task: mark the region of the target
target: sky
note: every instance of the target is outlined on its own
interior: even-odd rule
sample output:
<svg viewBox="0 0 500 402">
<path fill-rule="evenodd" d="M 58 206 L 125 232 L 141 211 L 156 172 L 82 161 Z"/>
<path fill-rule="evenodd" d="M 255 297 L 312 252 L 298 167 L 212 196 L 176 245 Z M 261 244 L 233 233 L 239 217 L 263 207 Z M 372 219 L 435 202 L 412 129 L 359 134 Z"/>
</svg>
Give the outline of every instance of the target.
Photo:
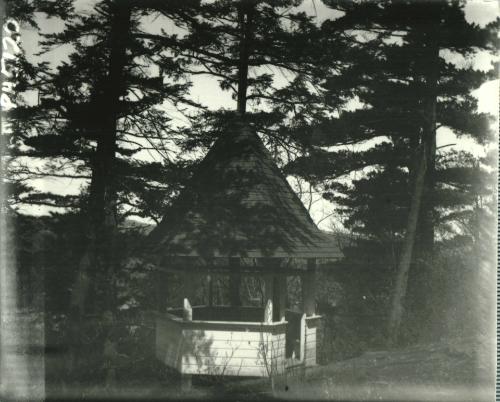
<svg viewBox="0 0 500 402">
<path fill-rule="evenodd" d="M 231 98 L 230 93 L 221 91 L 216 79 L 205 76 L 194 77 L 191 93 L 193 99 L 214 109 L 220 108 L 235 109 L 235 101 Z M 493 20 L 499 13 L 499 7 L 497 1 L 481 0 L 474 0 L 467 3 L 465 10 L 468 21 L 483 25 Z M 484 147 L 467 138 L 457 138 L 452 131 L 447 128 L 440 128 L 437 137 L 437 147 L 448 145 L 447 149 L 451 148 L 470 151 L 477 155 L 482 155 L 486 152 Z M 472 94 L 479 99 L 479 111 L 492 114 L 498 118 L 499 103 L 498 88 L 498 80 L 487 82 Z M 36 188 L 42 191 L 49 189 L 62 194 L 78 194 L 82 182 L 77 180 L 46 179 L 33 181 Z M 311 15 L 316 16 L 318 25 L 328 18 L 335 18 L 338 14 L 329 9 L 319 0 L 305 0 L 299 9 Z M 39 51 L 37 46 L 38 36 L 34 30 L 28 27 L 22 27 L 21 34 L 22 46 L 28 57 L 35 60 L 41 58 L 34 55 Z M 334 212 L 334 206 L 326 202 L 317 201 L 311 211 L 312 218 L 317 222 L 321 221 L 325 216 Z M 43 59 L 55 65 L 66 59 L 70 50 L 70 46 L 63 46 L 44 55 Z M 64 26 L 59 20 L 40 18 L 39 23 L 41 30 L 46 33 L 60 31 Z M 491 62 L 491 58 L 480 54 L 474 59 L 474 67 L 480 69 L 487 69 Z M 95 0 L 77 0 L 77 9 L 84 13 L 90 11 Z M 147 22 L 148 28 L 152 31 L 158 31 L 165 26 L 165 20 L 159 18 Z M 40 206 L 36 207 L 23 208 L 23 212 L 39 215 L 48 213 L 49 208 Z M 366 149 L 383 140 L 379 138 L 361 145 L 358 150 Z M 324 229 L 329 229 L 330 224 L 328 220 L 323 220 L 319 226 Z M 449 55 L 443 55 L 448 59 L 454 57 Z M 35 94 L 31 94 L 31 98 L 35 99 Z M 320 200 L 318 194 L 314 200 Z M 290 179 L 291 184 L 294 185 L 294 180 Z M 460 64 L 460 59 L 454 61 Z M 145 154 L 144 158 L 151 158 Z M 286 77 L 280 78 L 283 82 Z"/>
</svg>

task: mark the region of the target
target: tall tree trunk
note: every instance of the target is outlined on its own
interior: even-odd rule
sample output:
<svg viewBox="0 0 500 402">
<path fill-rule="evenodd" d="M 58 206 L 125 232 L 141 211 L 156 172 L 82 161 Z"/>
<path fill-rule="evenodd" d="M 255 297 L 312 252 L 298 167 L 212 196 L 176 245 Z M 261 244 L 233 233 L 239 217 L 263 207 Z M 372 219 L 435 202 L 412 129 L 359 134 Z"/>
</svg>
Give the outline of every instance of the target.
<svg viewBox="0 0 500 402">
<path fill-rule="evenodd" d="M 397 343 L 402 319 L 404 311 L 403 305 L 406 294 L 408 279 L 415 240 L 420 206 L 424 189 L 424 184 L 426 169 L 426 147 L 422 143 L 416 152 L 419 154 L 416 175 L 413 185 L 412 194 L 405 237 L 402 250 L 399 261 L 397 275 L 391 305 L 388 327 L 388 338 L 389 346 L 393 346 Z"/>
<path fill-rule="evenodd" d="M 414 268 L 411 275 L 411 286 L 408 291 L 408 308 L 411 312 L 411 322 L 412 335 L 415 341 L 423 340 L 427 337 L 433 338 L 440 331 L 439 327 L 442 323 L 435 314 L 435 304 L 434 296 L 440 297 L 439 290 L 432 287 L 435 275 L 434 271 L 435 213 L 435 199 L 436 141 L 436 108 L 438 92 L 438 83 L 440 59 L 437 39 L 439 35 L 438 11 L 434 10 L 430 19 L 431 26 L 426 34 L 426 44 L 423 58 L 427 61 L 423 72 L 424 78 L 421 92 L 426 94 L 423 100 L 424 123 L 422 132 L 423 142 L 426 149 L 426 172 L 419 219 L 417 229 L 415 249 Z"/>
<path fill-rule="evenodd" d="M 237 109 L 238 113 L 242 116 L 246 113 L 247 94 L 248 84 L 249 60 L 251 52 L 252 30 L 252 24 L 254 9 L 253 1 L 249 0 L 241 0 L 238 5 L 238 17 L 240 33 L 239 52 L 238 78 Z"/>
<path fill-rule="evenodd" d="M 131 23 L 131 9 L 127 3 L 116 0 L 110 4 L 111 26 L 109 41 L 110 54 L 108 72 L 95 99 L 95 116 L 89 117 L 97 120 L 98 126 L 96 151 L 91 161 L 92 175 L 90 187 L 88 212 L 89 216 L 88 243 L 83 253 L 73 290 L 71 302 L 70 336 L 74 338 L 70 341 L 77 349 L 81 348 L 81 340 L 84 316 L 90 308 L 94 313 L 107 314 L 103 322 L 113 323 L 113 312 L 116 300 L 114 276 L 117 264 L 114 239 L 117 225 L 116 212 L 116 194 L 114 170 L 117 134 L 117 125 L 120 109 L 120 98 L 124 93 L 124 70 L 126 63 L 126 49 Z M 109 345 L 110 325 L 104 335 L 104 345 Z M 92 306 L 89 306 L 89 292 L 92 292 Z M 73 360 L 78 354 L 78 350 L 72 352 Z M 104 362 L 107 356 L 103 356 Z M 105 376 L 110 377 L 109 372 Z"/>
<path fill-rule="evenodd" d="M 252 30 L 252 22 L 254 10 L 253 0 L 241 0 L 238 4 L 238 21 L 240 33 L 239 44 L 238 84 L 237 91 L 237 112 L 242 118 L 246 113 L 249 64 L 249 60 L 251 52 Z M 229 282 L 229 287 L 231 304 L 235 306 L 241 305 L 240 291 L 241 287 L 241 274 L 230 275 Z M 239 264 L 239 259 L 232 259 L 234 264 Z"/>
<path fill-rule="evenodd" d="M 397 274 L 392 299 L 388 325 L 388 344 L 393 347 L 398 341 L 404 310 L 405 301 L 407 297 L 408 279 L 417 238 L 419 238 L 420 256 L 426 255 L 423 264 L 430 265 L 434 242 L 434 209 L 433 205 L 435 160 L 436 154 L 436 108 L 438 91 L 439 63 L 439 30 L 441 5 L 438 3 L 429 5 L 429 11 L 426 29 L 419 27 L 422 34 L 422 73 L 420 82 L 422 97 L 422 120 L 420 142 L 417 154 L 411 197 L 410 207 L 404 241 L 399 261 Z M 429 292 L 424 281 L 418 281 L 414 287 L 414 305 L 421 305 L 425 299 L 424 295 Z M 417 233 L 421 227 L 425 227 L 425 232 Z M 422 236 L 430 236 L 424 241 Z M 422 272 L 418 272 L 418 276 L 422 277 Z M 421 269 L 422 264 L 418 264 Z"/>
<path fill-rule="evenodd" d="M 422 251 L 424 252 L 423 258 L 428 259 L 425 257 L 432 257 L 434 247 L 435 233 L 434 199 L 435 185 L 436 146 L 436 131 L 435 129 L 431 132 L 427 147 L 427 170 L 422 205 L 420 226 L 419 224 Z"/>
<path fill-rule="evenodd" d="M 415 341 L 423 341 L 431 339 L 440 331 L 439 326 L 444 324 L 442 320 L 436 320 L 435 301 L 433 297 L 436 293 L 432 286 L 435 276 L 434 268 L 435 244 L 435 174 L 436 152 L 436 135 L 435 130 L 428 139 L 428 143 L 426 147 L 426 174 L 419 219 L 417 227 L 413 267 L 410 279 L 411 284 L 408 290 L 408 308 L 411 312 L 412 328 L 412 336 Z"/>
</svg>

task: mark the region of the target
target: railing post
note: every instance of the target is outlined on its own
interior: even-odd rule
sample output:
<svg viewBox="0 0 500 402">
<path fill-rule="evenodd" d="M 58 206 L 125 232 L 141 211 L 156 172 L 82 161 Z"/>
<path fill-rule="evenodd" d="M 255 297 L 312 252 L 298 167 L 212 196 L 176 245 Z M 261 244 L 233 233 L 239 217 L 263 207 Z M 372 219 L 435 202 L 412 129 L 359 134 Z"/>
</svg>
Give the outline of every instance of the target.
<svg viewBox="0 0 500 402">
<path fill-rule="evenodd" d="M 191 390 L 192 386 L 192 375 L 190 374 L 186 374 L 181 372 L 181 391 L 184 392 L 188 392 Z M 183 320 L 186 321 L 192 321 L 193 317 L 192 307 L 190 303 L 188 298 L 184 298 L 183 303 Z M 181 330 L 181 335 L 182 333 L 182 328 Z"/>
<path fill-rule="evenodd" d="M 270 323 L 274 322 L 272 320 L 273 307 L 272 300 L 268 299 L 266 302 L 266 305 L 264 309 L 264 320 L 262 320 L 266 323 Z"/>
<path fill-rule="evenodd" d="M 304 313 L 301 318 L 300 323 L 300 360 L 303 361 L 305 360 L 305 352 L 306 324 L 306 314 Z"/>
<path fill-rule="evenodd" d="M 316 292 L 315 284 L 316 266 L 316 259 L 309 259 L 307 262 L 307 270 L 302 277 L 303 305 L 303 322 L 301 322 L 301 359 L 304 363 L 304 367 L 308 367 L 316 365 L 317 333 L 317 324 L 316 319 L 311 318 L 316 314 L 315 298 Z M 302 344 L 304 345 L 302 350 Z"/>
</svg>

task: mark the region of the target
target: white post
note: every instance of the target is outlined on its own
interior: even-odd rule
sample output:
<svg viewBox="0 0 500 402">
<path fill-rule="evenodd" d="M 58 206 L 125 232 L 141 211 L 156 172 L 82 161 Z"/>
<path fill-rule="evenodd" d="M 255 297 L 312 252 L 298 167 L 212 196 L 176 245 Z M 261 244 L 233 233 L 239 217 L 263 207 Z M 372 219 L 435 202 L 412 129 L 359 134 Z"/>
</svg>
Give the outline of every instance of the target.
<svg viewBox="0 0 500 402">
<path fill-rule="evenodd" d="M 300 360 L 303 361 L 305 360 L 305 342 L 306 332 L 305 334 L 306 326 L 306 314 L 304 313 L 301 318 L 300 323 Z"/>
<path fill-rule="evenodd" d="M 273 322 L 273 275 L 265 275 L 264 279 L 265 281 L 265 286 L 264 299 L 265 303 L 264 314 L 264 322 L 269 323 Z"/>
<path fill-rule="evenodd" d="M 192 321 L 192 308 L 188 298 L 184 298 L 183 307 L 183 320 L 186 321 Z"/>
<path fill-rule="evenodd" d="M 192 386 L 192 375 L 182 373 L 181 376 L 181 391 L 184 392 L 188 392 L 191 390 Z M 183 320 L 186 321 L 192 321 L 192 307 L 188 299 L 189 298 L 184 298 L 183 305 Z"/>
<path fill-rule="evenodd" d="M 308 322 L 310 322 L 307 318 L 315 315 L 315 273 L 316 263 L 315 259 L 309 259 L 307 263 L 307 272 L 302 277 L 303 305 L 303 314 L 301 322 L 301 359 L 306 367 L 314 366 L 316 363 L 316 326 L 310 327 Z M 315 341 L 309 341 L 309 337 Z"/>
<path fill-rule="evenodd" d="M 267 323 L 272 323 L 273 321 L 273 306 L 271 298 L 266 301 L 266 305 L 264 309 L 264 322 Z"/>
</svg>

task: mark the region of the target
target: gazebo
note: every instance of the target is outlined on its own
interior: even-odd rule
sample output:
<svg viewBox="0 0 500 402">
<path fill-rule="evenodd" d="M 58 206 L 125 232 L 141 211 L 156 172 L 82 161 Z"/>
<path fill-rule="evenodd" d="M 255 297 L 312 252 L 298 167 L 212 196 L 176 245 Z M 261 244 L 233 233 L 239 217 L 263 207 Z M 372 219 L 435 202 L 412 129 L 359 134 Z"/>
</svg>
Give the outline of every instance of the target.
<svg viewBox="0 0 500 402">
<path fill-rule="evenodd" d="M 234 123 L 231 129 L 217 139 L 174 204 L 168 208 L 162 221 L 151 233 L 148 239 L 149 251 L 158 269 L 183 275 L 188 285 L 195 276 L 205 278 L 208 290 L 205 304 L 194 306 L 191 300 L 196 289 L 186 287 L 183 305 L 171 306 L 156 316 L 156 357 L 168 366 L 175 369 L 183 375 L 220 375 L 265 377 L 282 373 L 290 366 L 308 367 L 316 364 L 316 332 L 320 318 L 315 311 L 315 276 L 318 259 L 329 260 L 343 257 L 333 236 L 319 230 L 275 163 L 258 136 L 246 123 Z M 243 306 L 240 297 L 241 280 L 246 276 L 258 277 L 264 284 L 263 303 L 259 306 Z M 230 305 L 214 305 L 211 277 L 215 274 L 229 276 Z M 293 310 L 287 309 L 287 276 L 299 276 L 302 289 L 302 308 Z"/>
</svg>

